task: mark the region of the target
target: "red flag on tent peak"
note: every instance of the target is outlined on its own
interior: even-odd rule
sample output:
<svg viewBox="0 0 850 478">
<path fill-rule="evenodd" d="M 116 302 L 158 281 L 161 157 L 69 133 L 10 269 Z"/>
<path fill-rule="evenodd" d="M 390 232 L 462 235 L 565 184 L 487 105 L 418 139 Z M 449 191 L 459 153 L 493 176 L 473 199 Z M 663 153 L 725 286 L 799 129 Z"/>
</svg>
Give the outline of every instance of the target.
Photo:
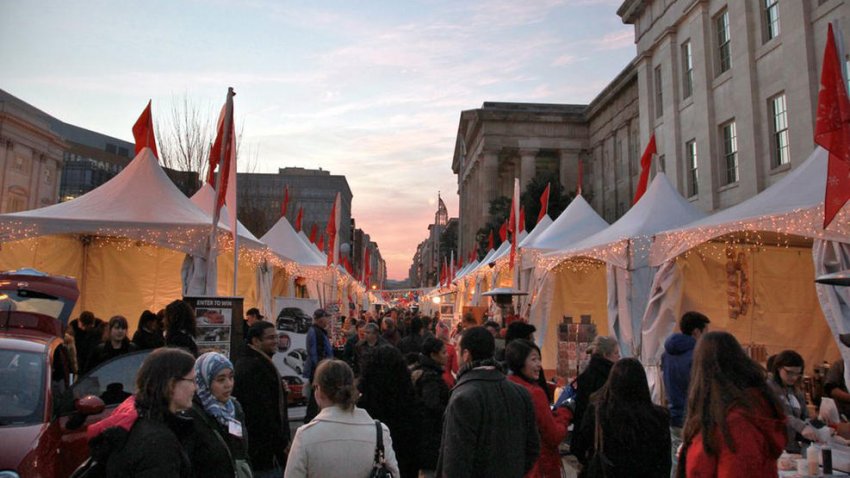
<svg viewBox="0 0 850 478">
<path fill-rule="evenodd" d="M 835 42 L 832 23 L 830 23 L 824 53 L 815 129 L 815 143 L 821 146 L 829 152 L 824 204 L 824 218 L 823 227 L 826 228 L 850 197 L 850 103 L 842 74 Z"/>
<path fill-rule="evenodd" d="M 297 232 L 301 232 L 302 228 L 303 212 L 303 207 L 299 207 L 299 209 L 295 222 L 295 231 Z"/>
<path fill-rule="evenodd" d="M 502 225 L 500 228 L 499 232 L 500 242 L 504 242 L 507 238 L 508 225 L 508 221 L 506 220 Z"/>
<path fill-rule="evenodd" d="M 518 228 L 520 232 L 526 231 L 526 226 L 525 209 L 521 207 L 520 210 L 520 215 L 519 226 Z"/>
<path fill-rule="evenodd" d="M 635 195 L 633 201 L 633 205 L 636 204 L 645 192 L 647 188 L 652 158 L 657 152 L 656 142 L 654 132 L 650 138 L 649 142 L 640 160 L 641 168 L 640 176 Z"/>
<path fill-rule="evenodd" d="M 494 248 L 494 239 L 493 230 L 491 229 L 489 233 L 488 240 L 488 247 L 487 251 L 493 250 Z"/>
<path fill-rule="evenodd" d="M 539 215 L 537 221 L 538 224 L 548 212 L 549 199 L 550 195 L 550 191 L 551 183 L 547 183 L 547 185 L 545 189 L 541 195 L 540 202 L 541 206 Z"/>
<path fill-rule="evenodd" d="M 318 228 L 316 223 L 313 223 L 310 234 L 309 239 L 311 243 L 315 245 L 317 244 L 317 240 Z"/>
<path fill-rule="evenodd" d="M 216 137 L 210 149 L 209 161 L 210 179 L 213 177 L 214 171 L 218 166 L 219 176 L 217 183 L 210 182 L 216 190 L 217 196 L 215 217 L 223 205 L 227 203 L 230 213 L 231 231 L 236 235 L 237 202 L 236 189 L 236 154 L 233 97 L 235 93 L 229 87 L 225 104 L 223 106 L 218 120 Z"/>
<path fill-rule="evenodd" d="M 281 217 L 285 217 L 288 207 L 288 205 L 290 201 L 290 195 L 288 185 L 286 185 L 285 188 L 284 197 L 283 201 L 281 205 Z"/>
<path fill-rule="evenodd" d="M 320 251 L 325 252 L 324 241 L 324 234 L 321 234 L 319 237 L 318 241 L 317 246 Z"/>
<path fill-rule="evenodd" d="M 341 206 L 341 197 L 340 193 L 337 193 L 332 207 L 326 230 L 328 238 L 328 258 L 327 265 L 330 266 L 339 264 L 339 241 Z"/>
<path fill-rule="evenodd" d="M 152 119 L 151 106 L 152 101 L 150 100 L 132 128 L 135 142 L 135 154 L 137 154 L 145 147 L 149 147 L 156 158 L 159 160 Z"/>
</svg>

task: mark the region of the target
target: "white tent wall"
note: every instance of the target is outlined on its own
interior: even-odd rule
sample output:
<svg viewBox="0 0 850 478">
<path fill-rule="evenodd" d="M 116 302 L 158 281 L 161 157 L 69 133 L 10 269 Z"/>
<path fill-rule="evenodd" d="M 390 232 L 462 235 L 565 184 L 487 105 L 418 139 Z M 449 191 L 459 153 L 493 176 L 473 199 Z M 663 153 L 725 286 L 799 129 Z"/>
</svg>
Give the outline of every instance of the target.
<svg viewBox="0 0 850 478">
<path fill-rule="evenodd" d="M 846 287 L 816 284 L 817 295 L 826 321 L 835 339 L 841 334 L 850 333 L 850 288 Z M 816 276 L 839 271 L 850 269 L 850 244 L 825 240 L 815 240 L 812 249 L 813 262 Z M 850 350 L 846 347 L 839 347 L 842 358 L 845 364 L 850 363 Z M 845 366 L 845 382 L 850 384 L 850 367 Z"/>
<path fill-rule="evenodd" d="M 596 325 L 598 335 L 609 335 L 606 305 L 606 270 L 602 264 L 588 264 L 572 271 L 567 263 L 550 271 L 541 291 L 541 295 L 535 306 L 531 323 L 538 328 L 538 340 L 542 353 L 543 368 L 547 370 L 556 370 L 558 361 L 558 327 L 564 316 L 572 317 L 574 323 L 578 323 L 582 315 L 590 315 L 592 323 Z"/>
<path fill-rule="evenodd" d="M 660 363 L 664 342 L 669 335 L 678 331 L 678 321 L 683 313 L 692 310 L 705 314 L 711 321 L 710 330 L 724 330 L 733 334 L 743 346 L 763 343 L 769 356 L 790 348 L 803 356 L 808 368 L 825 360 L 832 360 L 838 357 L 837 345 L 830 330 L 831 326 L 821 311 L 814 282 L 815 269 L 812 263 L 810 250 L 805 247 L 747 246 L 711 243 L 700 246 L 689 254 L 663 264 L 655 278 L 652 297 L 644 315 L 642 362 L 647 368 L 654 399 L 660 401 Z M 745 314 L 730 319 L 727 285 L 727 247 L 733 247 L 736 257 L 742 252 L 752 293 L 752 303 Z"/>
</svg>

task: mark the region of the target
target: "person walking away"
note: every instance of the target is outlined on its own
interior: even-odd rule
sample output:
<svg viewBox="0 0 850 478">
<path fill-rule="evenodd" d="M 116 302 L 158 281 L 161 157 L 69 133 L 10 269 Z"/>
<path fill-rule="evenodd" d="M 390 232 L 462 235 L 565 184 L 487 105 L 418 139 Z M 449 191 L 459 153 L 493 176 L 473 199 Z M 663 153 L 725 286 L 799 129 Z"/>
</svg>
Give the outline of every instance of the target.
<svg viewBox="0 0 850 478">
<path fill-rule="evenodd" d="M 699 338 L 707 331 L 710 320 L 704 315 L 698 312 L 690 311 L 683 314 L 679 323 L 680 333 L 675 333 L 666 339 L 661 360 L 663 379 L 671 423 L 670 433 L 672 438 L 671 445 L 671 458 L 675 468 L 677 451 L 682 442 L 682 430 L 693 357 L 693 351 Z"/>
<path fill-rule="evenodd" d="M 577 432 L 581 435 L 580 448 L 572 450 L 584 466 L 582 476 L 588 478 L 622 477 L 645 478 L 666 478 L 670 476 L 671 464 L 669 457 L 670 442 L 669 423 L 669 414 L 666 408 L 653 404 L 644 368 L 637 359 L 627 358 L 615 363 L 604 386 L 593 395 L 581 427 Z M 600 453 L 609 461 L 604 470 L 587 466 L 595 453 Z M 600 450 L 594 449 L 597 441 L 602 445 Z"/>
<path fill-rule="evenodd" d="M 441 440 L 443 415 L 449 399 L 449 388 L 443 379 L 444 367 L 448 361 L 446 345 L 440 340 L 434 337 L 427 337 L 424 341 L 417 366 L 412 373 L 412 379 L 417 402 L 422 414 L 421 426 L 419 430 L 420 443 L 418 449 L 419 478 L 434 478 Z"/>
<path fill-rule="evenodd" d="M 415 316 L 414 318 L 410 319 L 409 334 L 400 341 L 398 345 L 399 350 L 405 355 L 413 353 L 419 355 L 422 351 L 422 347 L 425 329 L 423 327 L 422 320 Z"/>
<path fill-rule="evenodd" d="M 415 405 L 415 394 L 410 372 L 403 356 L 397 348 L 387 345 L 376 347 L 368 356 L 362 368 L 358 387 L 361 395 L 357 405 L 369 413 L 371 417 L 387 425 L 392 436 L 401 478 L 415 478 L 418 473 L 418 439 L 420 431 L 419 411 Z"/>
<path fill-rule="evenodd" d="M 786 429 L 787 433 L 787 442 L 785 450 L 791 453 L 799 454 L 801 450 L 801 440 L 812 442 L 817 441 L 818 437 L 816 429 L 808 423 L 808 413 L 805 396 L 801 386 L 804 367 L 804 360 L 798 353 L 792 350 L 784 350 L 775 356 L 769 371 L 768 384 L 783 406 L 787 419 Z"/>
<path fill-rule="evenodd" d="M 577 378 L 576 407 L 573 420 L 575 431 L 581 427 L 585 411 L 589 405 L 591 395 L 604 386 L 614 362 L 620 359 L 618 342 L 614 338 L 606 336 L 596 336 L 590 346 L 591 358 L 587 367 Z M 589 446 L 589 444 L 578 444 L 579 434 L 575 433 L 571 437 L 570 448 L 574 449 Z"/>
<path fill-rule="evenodd" d="M 132 341 L 139 350 L 153 349 L 165 346 L 165 341 L 158 323 L 157 315 L 147 309 L 141 313 L 138 323 L 137 329 L 133 336 Z"/>
<path fill-rule="evenodd" d="M 192 467 L 184 444 L 188 442 L 192 433 L 192 421 L 182 414 L 191 407 L 195 389 L 195 359 L 186 351 L 173 348 L 162 348 L 153 351 L 145 359 L 136 376 L 137 393 L 127 399 L 108 417 L 88 427 L 89 446 L 93 460 L 105 464 L 105 477 L 110 478 L 189 478 L 193 476 Z"/>
<path fill-rule="evenodd" d="M 165 309 L 165 342 L 167 346 L 184 348 L 196 358 L 199 352 L 195 339 L 197 334 L 195 313 L 192 307 L 188 303 L 178 299 L 168 304 Z"/>
<path fill-rule="evenodd" d="M 391 345 L 397 347 L 401 340 L 401 336 L 396 325 L 395 320 L 391 317 L 385 317 L 381 322 L 382 334 L 383 338 Z M 395 315 L 395 311 L 393 311 L 393 315 Z"/>
<path fill-rule="evenodd" d="M 232 395 L 234 383 L 234 367 L 228 358 L 216 352 L 208 352 L 200 356 L 195 363 L 196 391 L 193 401 L 193 406 L 187 413 L 193 420 L 193 431 L 188 450 L 195 478 L 251 478 L 252 474 L 248 459 L 247 446 L 248 439 L 244 415 L 241 405 Z"/>
<path fill-rule="evenodd" d="M 787 439 L 783 406 L 769 388 L 764 370 L 746 354 L 734 336 L 725 332 L 708 332 L 701 337 L 694 351 L 693 366 L 683 433 L 683 445 L 677 475 L 689 477 L 774 477 L 778 475 L 777 460 L 785 447 Z"/>
<path fill-rule="evenodd" d="M 293 441 L 284 476 L 288 478 L 321 478 L 339 476 L 367 477 L 372 470 L 377 442 L 378 430 L 375 420 L 364 410 L 356 406 L 357 394 L 353 372 L 344 361 L 328 359 L 320 363 L 314 376 L 313 386 L 320 412 L 311 422 L 298 428 Z M 380 426 L 386 466 L 394 478 L 400 476 L 391 434 L 385 423 Z"/>
<path fill-rule="evenodd" d="M 324 309 L 318 309 L 314 312 L 313 323 L 307 332 L 306 341 L 307 362 L 304 364 L 303 377 L 312 383 L 313 375 L 318 364 L 322 360 L 326 358 L 333 358 L 333 350 L 329 339 L 327 330 L 329 326 L 331 317 Z M 318 406 L 311 392 L 310 393 L 304 420 L 304 423 L 309 423 L 319 412 Z"/>
<path fill-rule="evenodd" d="M 540 350 L 534 343 L 524 339 L 515 339 L 508 344 L 505 350 L 505 356 L 508 367 L 511 373 L 507 378 L 512 382 L 524 387 L 531 395 L 536 423 L 540 436 L 540 455 L 533 468 L 525 476 L 529 478 L 561 478 L 561 462 L 559 446 L 566 436 L 573 414 L 569 408 L 559 407 L 554 411 L 550 408 L 550 402 L 544 390 L 538 385 L 537 380 L 542 367 Z"/>
<path fill-rule="evenodd" d="M 507 380 L 505 376 L 497 367 L 494 358 L 495 342 L 492 335 L 482 327 L 472 327 L 465 330 L 460 341 L 460 368 L 457 381 L 446 408 L 442 438 L 436 473 L 440 477 L 461 477 L 514 478 L 523 476 L 532 469 L 540 453 L 540 445 L 531 396 L 526 389 Z"/>
<path fill-rule="evenodd" d="M 255 478 L 279 478 L 286 463 L 286 449 L 290 440 L 290 432 L 286 397 L 280 375 L 271 358 L 277 349 L 278 335 L 273 324 L 265 321 L 258 321 L 249 328 L 248 335 L 250 342 L 243 355 L 235 364 L 234 385 L 233 394 L 243 407 L 245 416 L 244 425 L 251 439 L 248 451 Z"/>
<path fill-rule="evenodd" d="M 72 331 L 76 350 L 76 359 L 80 376 L 88 371 L 86 363 L 94 348 L 103 341 L 105 323 L 101 320 L 96 318 L 92 312 L 83 310 L 78 319 L 72 320 L 69 325 Z"/>
<path fill-rule="evenodd" d="M 101 364 L 115 357 L 129 353 L 137 350 L 136 345 L 130 342 L 127 337 L 128 321 L 122 316 L 118 315 L 112 317 L 108 323 L 108 335 L 106 340 L 97 345 L 92 351 L 87 361 L 86 369 L 91 370 Z"/>
</svg>

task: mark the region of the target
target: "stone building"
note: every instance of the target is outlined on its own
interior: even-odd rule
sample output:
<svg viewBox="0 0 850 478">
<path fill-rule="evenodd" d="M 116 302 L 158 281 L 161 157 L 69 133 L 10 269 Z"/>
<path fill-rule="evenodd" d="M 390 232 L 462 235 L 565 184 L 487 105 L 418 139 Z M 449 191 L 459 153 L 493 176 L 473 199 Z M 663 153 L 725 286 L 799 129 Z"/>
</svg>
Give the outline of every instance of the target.
<svg viewBox="0 0 850 478">
<path fill-rule="evenodd" d="M 458 228 L 458 218 L 450 218 L 445 204 L 438 195 L 438 206 L 433 223 L 428 225 L 428 237 L 418 245 L 408 275 L 411 287 L 422 287 L 438 285 L 440 272 L 443 267 L 442 256 L 451 256 L 452 251 L 441 249 L 441 240 L 446 231 Z M 457 251 L 455 247 L 454 253 L 457 260 Z"/>
<path fill-rule="evenodd" d="M 526 184 L 531 176 L 557 168 L 564 188 L 573 191 L 580 161 L 582 168 L 583 193 L 597 212 L 612 223 L 630 208 L 640 171 L 639 159 L 651 135 L 655 133 L 658 153 L 651 169 L 665 172 L 679 192 L 708 213 L 737 204 L 765 189 L 807 158 L 812 149 L 819 80 L 828 22 L 850 29 L 850 0 L 753 1 L 691 0 L 625 0 L 616 12 L 625 23 L 634 25 L 637 55 L 589 105 L 553 105 L 486 103 L 479 109 L 461 112 L 452 168 L 459 181 L 461 250 L 469 250 L 475 242 L 474 233 L 486 223 L 488 202 L 497 196 L 509 196 L 514 176 Z M 845 37 L 844 52 L 850 45 Z"/>
<path fill-rule="evenodd" d="M 287 210 L 287 217 L 294 226 L 299 207 L 303 207 L 302 227 L 308 236 L 313 225 L 317 224 L 318 234 L 324 234 L 336 194 L 341 193 L 342 212 L 341 217 L 341 244 L 352 245 L 351 208 L 353 195 L 344 175 L 333 175 L 328 171 L 320 169 L 314 170 L 296 167 L 279 168 L 278 173 L 237 173 L 238 217 L 249 230 L 260 238 L 268 230 L 279 220 L 286 187 L 289 187 L 290 201 Z"/>
<path fill-rule="evenodd" d="M 384 272 L 386 269 L 386 264 L 382 257 L 377 243 L 371 240 L 370 235 L 366 233 L 361 229 L 355 227 L 353 237 L 351 255 L 351 262 L 355 273 L 355 277 L 360 281 L 364 268 L 364 256 L 367 249 L 369 250 L 369 268 L 370 274 L 368 280 L 369 285 L 378 288 L 385 278 Z"/>
</svg>

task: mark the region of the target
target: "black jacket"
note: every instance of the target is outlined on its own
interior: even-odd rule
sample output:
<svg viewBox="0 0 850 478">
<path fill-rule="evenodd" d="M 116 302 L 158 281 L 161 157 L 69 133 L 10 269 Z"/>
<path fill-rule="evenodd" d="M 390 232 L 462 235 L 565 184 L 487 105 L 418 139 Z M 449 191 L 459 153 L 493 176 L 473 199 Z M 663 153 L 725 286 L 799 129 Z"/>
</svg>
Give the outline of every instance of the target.
<svg viewBox="0 0 850 478">
<path fill-rule="evenodd" d="M 652 405 L 652 409 L 638 427 L 634 422 L 631 427 L 627 420 L 616 420 L 616 424 L 601 413 L 600 418 L 603 437 L 603 452 L 613 465 L 608 470 L 613 473 L 609 478 L 621 477 L 646 478 L 666 478 L 670 476 L 671 460 L 670 454 L 671 444 L 669 411 L 663 407 Z M 594 452 L 594 442 L 596 407 L 592 403 L 586 410 L 586 417 L 577 433 L 580 437 L 578 447 L 571 450 L 584 465 Z M 586 473 L 580 476 L 587 478 L 603 478 Z"/>
<path fill-rule="evenodd" d="M 436 471 L 436 476 L 461 477 L 516 478 L 524 476 L 533 466 L 539 455 L 540 445 L 531 396 L 525 388 L 511 382 L 495 367 L 478 367 L 460 374 L 452 393 L 445 414 L 440 453 Z"/>
<path fill-rule="evenodd" d="M 102 340 L 105 323 L 99 319 L 95 319 L 94 325 L 91 328 L 84 330 L 80 327 L 79 319 L 75 319 L 68 324 L 72 330 L 77 357 L 77 362 L 80 375 L 88 371 L 86 364 L 90 355 L 97 346 Z"/>
<path fill-rule="evenodd" d="M 442 377 L 443 367 L 427 356 L 420 354 L 419 359 L 419 364 L 414 370 L 412 375 L 419 408 L 422 412 L 421 425 L 419 432 L 420 443 L 418 448 L 419 454 L 419 468 L 425 470 L 435 470 L 439 454 L 443 423 L 443 417 L 449 398 L 450 391 Z"/>
<path fill-rule="evenodd" d="M 106 463 L 106 478 L 192 478 L 191 463 L 184 447 L 186 441 L 191 434 L 192 422 L 190 418 L 167 414 L 165 422 L 139 417 L 126 437 L 126 442 L 108 456 Z M 105 431 L 102 444 L 106 446 L 114 446 L 117 439 L 108 436 Z M 110 431 L 122 436 L 123 430 L 115 427 Z M 96 454 L 97 445 L 93 442 L 92 456 Z"/>
<path fill-rule="evenodd" d="M 197 358 L 199 354 L 198 348 L 194 338 L 185 331 L 180 330 L 166 335 L 165 340 L 166 345 L 170 347 L 177 347 L 186 349 L 190 353 Z"/>
<path fill-rule="evenodd" d="M 597 391 L 604 385 L 608 378 L 610 371 L 614 363 L 598 355 L 592 355 L 589 363 L 587 367 L 578 377 L 576 381 L 577 386 L 576 405 L 573 420 L 574 430 L 578 430 L 581 426 L 584 414 L 590 403 L 590 396 Z M 573 433 L 571 440 L 571 448 L 582 446 L 576 441 L 580 439 L 579 434 Z M 590 445 L 584 444 L 585 448 Z"/>
<path fill-rule="evenodd" d="M 187 448 L 193 467 L 194 477 L 199 478 L 233 478 L 236 472 L 235 465 L 235 460 L 248 460 L 248 438 L 244 425 L 245 419 L 243 411 L 238 401 L 235 400 L 236 418 L 242 425 L 242 438 L 238 437 L 230 433 L 228 429 L 204 411 L 203 407 L 196 397 L 195 402 L 188 413 L 193 419 L 193 432 Z"/>
<path fill-rule="evenodd" d="M 85 370 L 90 370 L 103 363 L 115 357 L 129 353 L 138 350 L 137 346 L 126 339 L 122 343 L 121 347 L 117 349 L 113 348 L 110 342 L 102 342 L 95 347 L 91 352 L 86 363 Z"/>
<path fill-rule="evenodd" d="M 241 403 L 245 416 L 244 424 L 252 441 L 248 453 L 254 470 L 261 471 L 273 469 L 276 463 L 284 469 L 286 461 L 286 449 L 290 440 L 290 434 L 285 397 L 279 372 L 268 357 L 258 350 L 250 346 L 245 348 L 245 353 L 235 364 L 235 383 L 233 394 Z"/>
<path fill-rule="evenodd" d="M 402 354 L 406 355 L 409 353 L 416 353 L 418 354 L 422 352 L 422 344 L 424 340 L 423 336 L 416 334 L 412 334 L 405 337 L 399 342 L 398 347 Z"/>
<path fill-rule="evenodd" d="M 165 341 L 162 335 L 159 331 L 150 332 L 140 327 L 134 334 L 131 341 L 137 346 L 139 350 L 154 349 L 165 346 Z"/>
</svg>

